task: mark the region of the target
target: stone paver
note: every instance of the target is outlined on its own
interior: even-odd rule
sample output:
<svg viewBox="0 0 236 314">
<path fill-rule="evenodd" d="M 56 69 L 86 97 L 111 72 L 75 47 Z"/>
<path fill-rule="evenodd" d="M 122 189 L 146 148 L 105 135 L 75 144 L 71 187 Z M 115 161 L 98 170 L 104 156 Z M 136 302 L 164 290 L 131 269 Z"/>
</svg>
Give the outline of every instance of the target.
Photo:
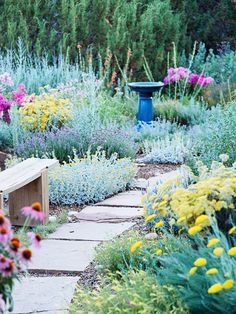
<svg viewBox="0 0 236 314">
<path fill-rule="evenodd" d="M 17 283 L 14 289 L 13 296 L 15 305 L 13 313 L 16 314 L 36 313 L 39 312 L 51 314 L 55 314 L 64 313 L 71 301 L 75 288 L 75 286 L 78 280 L 78 277 L 25 277 L 27 278 L 22 278 L 22 282 Z"/>
<path fill-rule="evenodd" d="M 122 221 L 129 220 L 133 218 L 139 217 L 143 215 L 143 208 L 137 207 L 120 207 L 98 206 L 86 206 L 82 211 L 77 214 L 77 218 L 83 220 L 102 222 L 117 222 Z"/>
<path fill-rule="evenodd" d="M 59 271 L 72 271 L 77 272 L 84 271 L 85 269 L 94 258 L 94 248 L 100 242 L 90 241 L 78 241 L 56 240 L 49 240 L 43 240 L 42 246 L 39 250 L 35 250 L 32 262 L 29 266 L 29 270 L 36 270 Z"/>
<path fill-rule="evenodd" d="M 77 223 L 71 223 L 62 225 L 59 229 L 47 238 L 60 239 L 81 240 L 96 241 L 100 241 L 109 240 L 118 235 L 122 233 L 134 224 L 129 222 L 119 223 L 104 223 L 90 222 L 82 221 Z"/>
<path fill-rule="evenodd" d="M 99 203 L 95 204 L 95 206 L 118 206 L 127 207 L 131 206 L 136 207 L 142 207 L 140 200 L 141 196 L 143 195 L 142 191 L 128 191 L 130 192 L 126 192 L 120 193 L 117 195 L 107 199 Z"/>
<path fill-rule="evenodd" d="M 163 183 L 168 180 L 171 179 L 175 178 L 179 173 L 179 170 L 175 170 L 173 171 L 172 171 L 162 174 L 157 173 L 156 176 L 152 177 L 147 180 L 148 182 L 148 187 L 153 187 L 157 184 Z"/>
</svg>

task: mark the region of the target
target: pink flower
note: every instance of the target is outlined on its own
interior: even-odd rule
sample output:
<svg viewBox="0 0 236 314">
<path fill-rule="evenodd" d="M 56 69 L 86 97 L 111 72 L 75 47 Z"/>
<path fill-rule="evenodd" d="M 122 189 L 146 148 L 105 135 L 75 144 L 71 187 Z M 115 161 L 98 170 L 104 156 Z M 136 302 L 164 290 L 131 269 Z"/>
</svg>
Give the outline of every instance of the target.
<svg viewBox="0 0 236 314">
<path fill-rule="evenodd" d="M 38 220 L 43 222 L 45 218 L 45 215 L 43 211 L 40 203 L 34 203 L 30 206 L 22 208 L 22 211 L 23 215 L 24 215 L 31 218 L 32 219 Z"/>
<path fill-rule="evenodd" d="M 0 226 L 0 242 L 5 242 L 9 241 L 12 236 L 12 232 L 8 227 Z"/>
<path fill-rule="evenodd" d="M 190 77 L 188 81 L 189 84 L 194 85 L 204 86 L 204 87 L 213 83 L 214 81 L 215 80 L 211 77 L 205 77 L 205 75 L 203 74 L 196 74 L 192 73 L 191 72 Z"/>
<path fill-rule="evenodd" d="M 23 103 L 26 95 L 26 89 L 24 84 L 19 84 L 17 90 L 13 91 L 12 94 L 12 99 L 17 105 L 22 106 Z"/>
<path fill-rule="evenodd" d="M 0 94 L 0 111 L 7 110 L 9 110 L 12 104 L 12 103 L 8 101 L 4 95 Z"/>
<path fill-rule="evenodd" d="M 25 263 L 29 263 L 27 262 L 31 261 L 32 255 L 32 250 L 30 248 L 26 248 L 22 250 L 21 253 L 21 260 Z"/>
<path fill-rule="evenodd" d="M 0 80 L 3 85 L 8 86 L 13 86 L 14 83 L 9 73 L 6 72 L 0 75 Z"/>
<path fill-rule="evenodd" d="M 40 235 L 38 234 L 33 233 L 35 232 L 29 232 L 28 235 L 31 239 L 32 243 L 36 248 L 40 248 L 42 239 Z"/>
<path fill-rule="evenodd" d="M 175 82 L 180 80 L 184 78 L 187 78 L 191 72 L 189 69 L 182 67 L 178 67 L 180 68 L 171 68 L 168 70 L 168 74 L 164 79 L 164 84 L 167 85 L 168 85 Z"/>
<path fill-rule="evenodd" d="M 8 277 L 12 276 L 12 275 L 16 270 L 15 264 L 13 260 L 7 258 L 6 261 L 7 259 L 5 267 L 1 268 L 1 273 L 3 277 Z"/>
</svg>

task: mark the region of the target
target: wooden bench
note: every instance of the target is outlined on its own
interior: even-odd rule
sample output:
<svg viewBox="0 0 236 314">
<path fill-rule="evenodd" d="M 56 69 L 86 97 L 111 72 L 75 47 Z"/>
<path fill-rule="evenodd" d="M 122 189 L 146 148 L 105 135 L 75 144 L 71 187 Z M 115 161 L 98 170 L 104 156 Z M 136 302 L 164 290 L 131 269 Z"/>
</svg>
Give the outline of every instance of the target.
<svg viewBox="0 0 236 314">
<path fill-rule="evenodd" d="M 48 170 L 58 164 L 58 160 L 48 159 L 30 158 L 12 167 L 0 172 L 0 207 L 2 210 L 4 206 L 3 199 L 4 194 L 9 194 L 9 207 L 11 223 L 20 226 L 24 224 L 25 218 L 21 212 L 21 208 L 30 205 L 35 202 L 39 202 L 42 204 L 42 208 L 46 216 L 45 223 L 48 223 L 49 211 L 49 204 L 48 181 Z M 36 220 L 31 222 L 32 226 L 37 224 Z"/>
</svg>

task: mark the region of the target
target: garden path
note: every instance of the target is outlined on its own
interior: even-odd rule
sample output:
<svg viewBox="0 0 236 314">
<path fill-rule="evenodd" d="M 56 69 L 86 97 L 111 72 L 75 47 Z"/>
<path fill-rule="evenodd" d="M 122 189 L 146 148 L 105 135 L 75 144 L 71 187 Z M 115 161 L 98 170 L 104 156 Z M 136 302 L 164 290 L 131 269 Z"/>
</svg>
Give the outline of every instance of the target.
<svg viewBox="0 0 236 314">
<path fill-rule="evenodd" d="M 78 222 L 65 224 L 60 227 L 57 231 L 53 233 L 46 239 L 42 241 L 42 247 L 36 251 L 31 265 L 29 275 L 23 278 L 21 282 L 16 284 L 14 291 L 14 296 L 15 304 L 13 314 L 45 313 L 50 314 L 66 313 L 74 292 L 76 284 L 79 280 L 79 276 L 88 266 L 92 262 L 95 252 L 95 247 L 102 242 L 109 240 L 135 225 L 134 218 L 141 217 L 143 212 L 140 197 L 147 187 L 155 184 L 159 180 L 164 181 L 176 175 L 178 171 L 172 171 L 161 175 L 159 174 L 147 180 L 139 179 L 136 183 L 136 190 L 121 193 L 95 205 L 85 207 L 82 211 L 77 214 Z"/>
</svg>

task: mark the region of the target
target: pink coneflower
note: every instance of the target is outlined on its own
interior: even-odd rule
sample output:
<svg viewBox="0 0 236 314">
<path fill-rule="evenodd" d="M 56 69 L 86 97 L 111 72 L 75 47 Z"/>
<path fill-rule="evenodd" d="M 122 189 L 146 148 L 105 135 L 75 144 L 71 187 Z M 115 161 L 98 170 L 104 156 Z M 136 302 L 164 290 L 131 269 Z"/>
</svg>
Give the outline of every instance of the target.
<svg viewBox="0 0 236 314">
<path fill-rule="evenodd" d="M 24 215 L 31 218 L 32 219 L 38 220 L 43 222 L 45 218 L 45 215 L 43 211 L 40 203 L 36 202 L 37 203 L 34 203 L 30 206 L 22 208 L 22 211 L 23 215 Z"/>
<path fill-rule="evenodd" d="M 12 238 L 10 242 L 10 246 L 11 250 L 15 253 L 19 253 L 18 252 L 21 246 L 21 243 L 19 239 L 15 237 L 13 238 Z"/>
<path fill-rule="evenodd" d="M 12 275 L 15 271 L 16 269 L 14 261 L 13 261 L 9 259 L 7 259 L 7 262 L 6 267 L 2 268 L 1 271 L 3 277 L 8 277 L 12 276 Z"/>
<path fill-rule="evenodd" d="M 38 234 L 36 234 L 33 232 L 29 232 L 28 234 L 31 239 L 33 245 L 38 248 L 41 246 L 42 237 Z"/>
<path fill-rule="evenodd" d="M 32 257 L 32 250 L 30 248 L 26 248 L 24 249 L 23 249 L 21 253 L 21 257 L 22 261 L 26 262 L 26 263 L 30 261 Z"/>
<path fill-rule="evenodd" d="M 1 270 L 6 268 L 8 264 L 8 260 L 5 256 L 1 254 L 0 257 L 0 272 Z"/>
<path fill-rule="evenodd" d="M 4 226 L 0 226 L 0 242 L 6 242 L 11 238 L 12 234 L 11 230 L 8 227 Z"/>
</svg>

